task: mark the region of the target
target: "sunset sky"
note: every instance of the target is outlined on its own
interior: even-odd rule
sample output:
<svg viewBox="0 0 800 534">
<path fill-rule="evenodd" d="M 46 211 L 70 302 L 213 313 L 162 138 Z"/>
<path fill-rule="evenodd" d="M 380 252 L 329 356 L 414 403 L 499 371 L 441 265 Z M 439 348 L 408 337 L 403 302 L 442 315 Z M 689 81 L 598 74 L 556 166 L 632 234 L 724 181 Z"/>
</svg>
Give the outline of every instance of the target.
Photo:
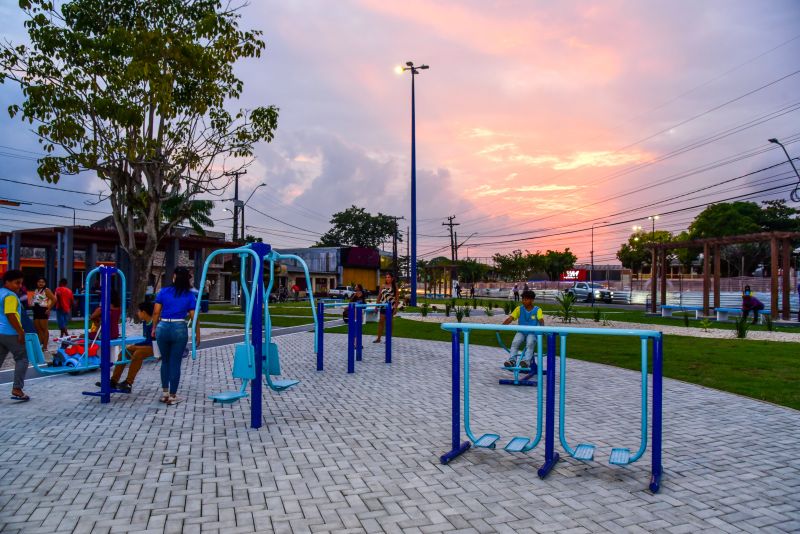
<svg viewBox="0 0 800 534">
<path fill-rule="evenodd" d="M 462 248 L 459 256 L 479 257 L 514 250 L 572 249 L 582 261 L 589 261 L 591 223 L 595 223 L 595 263 L 616 263 L 614 254 L 636 224 L 651 228 L 648 215 L 661 214 L 655 228 L 681 232 L 702 208 L 668 213 L 752 192 L 750 199 L 788 198 L 788 186 L 798 181 L 780 148 L 766 141 L 773 136 L 783 141 L 792 156 L 800 158 L 800 1 L 498 1 L 254 1 L 244 9 L 243 26 L 262 30 L 268 47 L 260 59 L 244 61 L 236 67 L 246 86 L 240 107 L 275 104 L 281 111 L 275 142 L 257 146 L 257 159 L 243 179 L 243 196 L 263 182 L 250 204 L 289 225 L 247 210 L 248 231 L 279 247 L 311 245 L 328 227 L 330 215 L 353 204 L 377 212 L 410 218 L 410 74 L 396 75 L 394 67 L 408 61 L 431 66 L 416 79 L 419 257 L 449 254 L 449 241 L 441 222 L 455 214 Z M 24 123 L 0 114 L 0 178 L 36 183 L 36 141 Z M 62 224 L 72 210 L 33 210 L 23 216 L 7 208 L 0 210 L 0 230 Z M 81 206 L 88 197 L 0 181 L 1 196 Z M 18 9 L 5 3 L 0 9 L 8 39 L 25 39 Z M 65 176 L 57 187 L 93 192 L 105 189 L 96 178 Z M 22 100 L 19 90 L 8 84 L 0 86 L 1 108 Z M 221 202 L 214 214 L 218 230 L 232 231 Z M 110 211 L 108 203 L 90 209 Z M 757 193 L 784 184 L 787 188 Z M 103 214 L 83 213 L 88 220 Z"/>
</svg>

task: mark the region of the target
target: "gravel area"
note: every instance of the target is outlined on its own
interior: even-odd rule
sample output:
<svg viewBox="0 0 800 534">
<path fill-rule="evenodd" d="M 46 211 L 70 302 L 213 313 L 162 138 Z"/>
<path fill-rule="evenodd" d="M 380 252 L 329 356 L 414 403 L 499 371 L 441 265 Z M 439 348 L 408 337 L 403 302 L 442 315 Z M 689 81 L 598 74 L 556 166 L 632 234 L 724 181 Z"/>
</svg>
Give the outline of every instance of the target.
<svg viewBox="0 0 800 534">
<path fill-rule="evenodd" d="M 603 323 L 599 323 L 582 318 L 579 322 L 563 323 L 550 316 L 546 316 L 547 325 L 558 326 L 566 326 L 584 328 L 610 328 L 648 330 L 660 331 L 665 334 L 703 338 L 735 338 L 735 332 L 731 330 L 713 329 L 703 330 L 702 328 L 678 326 L 622 322 L 610 320 Z M 776 331 L 748 331 L 747 340 L 762 340 L 782 342 L 800 342 L 800 333 L 791 333 Z M 457 322 L 452 312 L 450 318 L 440 314 L 423 317 L 419 314 L 412 314 L 400 313 L 399 316 L 406 319 L 427 322 L 443 323 L 448 322 Z M 489 317 L 483 315 L 461 319 L 465 323 L 480 323 L 497 324 L 502 323 L 506 316 L 501 312 Z"/>
</svg>

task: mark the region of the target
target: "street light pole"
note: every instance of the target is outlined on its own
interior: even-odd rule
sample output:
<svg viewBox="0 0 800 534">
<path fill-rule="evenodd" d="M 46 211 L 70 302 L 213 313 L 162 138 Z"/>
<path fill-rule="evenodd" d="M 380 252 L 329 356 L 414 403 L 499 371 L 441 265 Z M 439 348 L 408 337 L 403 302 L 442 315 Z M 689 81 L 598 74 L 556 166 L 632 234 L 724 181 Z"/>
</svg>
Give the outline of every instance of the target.
<svg viewBox="0 0 800 534">
<path fill-rule="evenodd" d="M 416 250 L 416 166 L 415 139 L 415 76 L 419 74 L 419 70 L 425 70 L 430 67 L 426 65 L 415 66 L 413 62 L 407 61 L 405 67 L 397 67 L 396 71 L 399 73 L 406 71 L 410 71 L 412 76 L 411 93 L 411 227 L 410 244 L 411 248 L 410 269 L 411 294 L 410 295 L 410 306 L 417 306 L 417 279 Z"/>
<path fill-rule="evenodd" d="M 597 223 L 599 222 L 592 223 L 591 228 L 591 248 L 590 253 L 591 259 L 590 278 L 591 306 L 594 307 L 595 299 L 593 281 L 594 259 L 594 250 L 593 239 L 594 229 L 595 225 L 600 224 L 608 224 L 608 221 L 604 221 Z"/>
<path fill-rule="evenodd" d="M 800 181 L 800 174 L 788 152 L 784 145 L 776 138 L 772 138 L 768 140 L 770 143 L 777 144 L 782 148 L 788 160 L 795 172 L 795 173 Z M 797 185 L 799 186 L 795 188 L 790 195 L 791 200 L 794 202 L 800 202 L 800 194 L 797 189 L 800 188 L 800 184 Z"/>
<path fill-rule="evenodd" d="M 262 183 L 257 186 L 253 190 L 241 207 L 241 212 L 240 216 L 241 220 L 241 225 L 242 241 L 246 240 L 245 223 L 245 207 L 258 189 L 267 185 L 266 183 Z"/>
<path fill-rule="evenodd" d="M 76 209 L 72 207 L 64 205 L 60 205 L 56 206 L 59 207 L 67 209 L 71 209 L 73 212 L 73 226 L 76 226 Z"/>
</svg>

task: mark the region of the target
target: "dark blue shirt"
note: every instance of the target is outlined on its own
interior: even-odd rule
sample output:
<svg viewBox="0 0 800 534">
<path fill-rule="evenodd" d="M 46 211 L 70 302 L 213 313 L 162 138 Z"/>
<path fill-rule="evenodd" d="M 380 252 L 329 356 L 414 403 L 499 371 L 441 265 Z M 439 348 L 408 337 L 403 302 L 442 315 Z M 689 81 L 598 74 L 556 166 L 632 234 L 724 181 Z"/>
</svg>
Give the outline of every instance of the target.
<svg viewBox="0 0 800 534">
<path fill-rule="evenodd" d="M 181 319 L 185 318 L 189 311 L 194 311 L 196 304 L 196 295 L 190 291 L 186 291 L 176 296 L 175 288 L 171 286 L 160 290 L 155 300 L 156 304 L 162 304 L 161 319 Z"/>
<path fill-rule="evenodd" d="M 143 322 L 143 335 L 145 338 L 144 340 L 135 344 L 135 346 L 153 346 L 152 327 L 152 321 L 149 322 Z"/>
</svg>

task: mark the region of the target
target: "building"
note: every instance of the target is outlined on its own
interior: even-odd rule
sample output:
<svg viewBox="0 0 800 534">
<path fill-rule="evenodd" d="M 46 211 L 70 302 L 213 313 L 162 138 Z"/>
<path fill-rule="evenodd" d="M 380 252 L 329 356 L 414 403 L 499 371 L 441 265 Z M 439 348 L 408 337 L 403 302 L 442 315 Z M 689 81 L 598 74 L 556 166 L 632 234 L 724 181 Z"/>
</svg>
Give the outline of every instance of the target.
<svg viewBox="0 0 800 534">
<path fill-rule="evenodd" d="M 358 247 L 316 247 L 312 248 L 278 249 L 279 254 L 295 254 L 305 261 L 308 267 L 314 293 L 322 294 L 339 285 L 362 284 L 366 290 L 373 292 L 377 290 L 380 284 L 381 258 L 377 249 Z M 283 260 L 277 273 L 275 288 L 282 286 L 290 288 L 296 283 L 303 291 L 307 291 L 305 276 L 302 268 L 295 260 Z"/>
</svg>

